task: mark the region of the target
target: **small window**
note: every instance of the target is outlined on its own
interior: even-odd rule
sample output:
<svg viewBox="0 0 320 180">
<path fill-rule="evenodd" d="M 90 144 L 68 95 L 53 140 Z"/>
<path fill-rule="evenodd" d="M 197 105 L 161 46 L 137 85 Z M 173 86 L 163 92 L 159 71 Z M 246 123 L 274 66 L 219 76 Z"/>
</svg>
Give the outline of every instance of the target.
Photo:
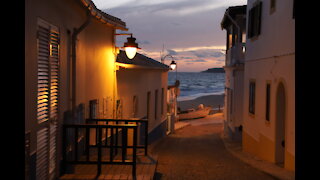
<svg viewBox="0 0 320 180">
<path fill-rule="evenodd" d="M 254 114 L 255 114 L 255 82 L 253 81 L 251 81 L 249 85 L 249 113 Z"/>
<path fill-rule="evenodd" d="M 265 116 L 266 120 L 266 121 L 270 121 L 270 87 L 271 87 L 270 83 L 267 83 L 266 90 L 266 118 Z"/>
<path fill-rule="evenodd" d="M 148 121 L 150 117 L 150 101 L 151 93 L 149 90 L 147 93 L 147 117 Z"/>
<path fill-rule="evenodd" d="M 94 119 L 97 118 L 98 110 L 98 100 L 96 99 L 92 100 L 90 100 L 89 103 L 89 117 L 90 119 Z"/>
<path fill-rule="evenodd" d="M 262 2 L 259 2 L 249 10 L 248 25 L 248 37 L 249 39 L 257 36 L 260 35 L 261 31 L 261 24 L 262 6 Z"/>
<path fill-rule="evenodd" d="M 164 100 L 165 102 L 164 95 L 164 88 L 162 88 L 161 91 L 161 115 L 165 114 L 164 113 L 164 106 L 163 108 L 164 104 Z"/>
<path fill-rule="evenodd" d="M 157 120 L 157 116 L 158 112 L 157 113 L 158 107 L 158 90 L 155 90 L 155 115 L 154 113 L 155 117 L 154 115 L 155 119 L 156 120 Z"/>
<path fill-rule="evenodd" d="M 295 19 L 295 0 L 293 0 L 293 17 L 291 18 Z"/>
<path fill-rule="evenodd" d="M 136 118 L 138 114 L 138 97 L 137 96 L 133 96 L 133 117 Z"/>
<path fill-rule="evenodd" d="M 276 0 L 270 0 L 270 13 L 271 15 L 274 11 L 275 13 L 276 7 Z"/>
</svg>

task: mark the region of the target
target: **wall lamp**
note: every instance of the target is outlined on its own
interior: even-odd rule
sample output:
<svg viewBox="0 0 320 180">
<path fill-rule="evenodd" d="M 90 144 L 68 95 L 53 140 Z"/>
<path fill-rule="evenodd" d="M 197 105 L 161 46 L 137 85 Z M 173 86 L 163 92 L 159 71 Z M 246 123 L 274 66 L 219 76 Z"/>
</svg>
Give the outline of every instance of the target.
<svg viewBox="0 0 320 180">
<path fill-rule="evenodd" d="M 123 47 L 121 48 L 124 48 L 127 56 L 129 59 L 133 59 L 135 57 L 137 50 L 138 49 L 142 49 L 138 47 L 138 43 L 135 42 L 136 38 L 135 39 L 132 35 L 132 33 L 124 33 L 122 34 L 114 34 L 117 35 L 129 35 L 131 36 L 127 38 L 127 42 L 125 42 Z"/>
<path fill-rule="evenodd" d="M 161 61 L 163 64 L 166 57 L 170 57 L 172 60 L 171 64 L 170 62 L 170 67 L 173 71 L 175 69 L 177 65 L 176 62 L 175 62 L 173 57 L 169 54 L 168 54 L 165 56 L 161 57 Z"/>
<path fill-rule="evenodd" d="M 177 79 L 177 64 L 174 60 L 173 56 L 169 54 L 165 55 L 167 56 L 162 56 L 161 58 L 161 62 L 164 63 L 165 58 L 170 57 L 172 60 L 170 64 L 171 71 L 172 70 L 176 69 L 176 81 Z"/>
</svg>

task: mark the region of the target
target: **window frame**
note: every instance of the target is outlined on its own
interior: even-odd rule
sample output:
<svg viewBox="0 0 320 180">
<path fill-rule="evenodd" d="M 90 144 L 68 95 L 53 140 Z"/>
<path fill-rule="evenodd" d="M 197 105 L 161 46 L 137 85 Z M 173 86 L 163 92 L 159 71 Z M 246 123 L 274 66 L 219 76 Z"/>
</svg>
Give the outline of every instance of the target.
<svg viewBox="0 0 320 180">
<path fill-rule="evenodd" d="M 248 24 L 248 28 L 247 26 L 248 32 L 248 39 L 252 39 L 253 40 L 261 34 L 262 11 L 263 5 L 262 1 L 257 1 L 249 11 Z"/>
<path fill-rule="evenodd" d="M 155 105 L 154 109 L 155 107 L 154 117 L 156 121 L 158 117 L 158 108 L 157 110 L 158 106 L 158 89 L 156 89 L 155 92 L 155 103 L 154 101 Z"/>
<path fill-rule="evenodd" d="M 266 102 L 265 106 L 266 104 L 265 120 L 268 122 L 270 122 L 270 115 L 271 105 L 270 107 L 271 103 L 271 82 L 269 81 L 267 81 L 266 86 Z"/>
<path fill-rule="evenodd" d="M 273 14 L 276 10 L 276 5 L 277 1 L 275 0 L 270 0 L 270 12 L 268 13 Z"/>
<path fill-rule="evenodd" d="M 256 97 L 255 99 L 256 93 L 256 81 L 254 80 L 250 80 L 249 83 L 249 114 L 254 115 L 255 113 L 255 103 Z"/>
</svg>

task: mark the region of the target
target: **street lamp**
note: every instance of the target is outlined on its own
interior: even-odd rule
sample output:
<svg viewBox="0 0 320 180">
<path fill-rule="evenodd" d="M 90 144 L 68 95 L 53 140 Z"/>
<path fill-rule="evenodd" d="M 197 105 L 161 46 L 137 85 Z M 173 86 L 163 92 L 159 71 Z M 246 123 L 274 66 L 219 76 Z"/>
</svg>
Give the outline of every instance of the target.
<svg viewBox="0 0 320 180">
<path fill-rule="evenodd" d="M 161 62 L 164 63 L 165 58 L 170 57 L 172 60 L 170 64 L 171 71 L 172 70 L 176 69 L 176 82 L 177 80 L 177 64 L 174 60 L 173 56 L 169 54 L 168 54 L 165 56 L 161 57 Z"/>
<path fill-rule="evenodd" d="M 175 69 L 177 65 L 175 61 L 173 60 L 170 65 L 170 67 L 173 71 Z"/>
<path fill-rule="evenodd" d="M 127 56 L 129 59 L 133 59 L 135 57 L 137 50 L 138 49 L 142 49 L 138 47 L 138 43 L 135 42 L 136 38 L 135 39 L 132 35 L 132 33 L 127 33 L 125 34 L 114 34 L 117 35 L 129 35 L 131 36 L 127 38 L 127 42 L 125 42 L 123 47 L 121 48 L 124 48 Z"/>
</svg>

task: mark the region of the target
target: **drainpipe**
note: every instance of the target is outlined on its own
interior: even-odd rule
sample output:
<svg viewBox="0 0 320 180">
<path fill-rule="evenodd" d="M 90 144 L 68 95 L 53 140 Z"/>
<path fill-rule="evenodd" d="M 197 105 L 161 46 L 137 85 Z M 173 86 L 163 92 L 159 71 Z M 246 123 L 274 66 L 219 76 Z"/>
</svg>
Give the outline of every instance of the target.
<svg viewBox="0 0 320 180">
<path fill-rule="evenodd" d="M 91 20 L 91 13 L 88 5 L 87 10 L 87 18 L 85 22 L 78 28 L 74 28 L 74 30 L 72 34 L 72 38 L 71 42 L 72 50 L 71 48 L 72 54 L 72 115 L 75 116 L 76 108 L 76 47 L 77 37 L 79 34 L 81 32 L 88 26 Z"/>
</svg>

